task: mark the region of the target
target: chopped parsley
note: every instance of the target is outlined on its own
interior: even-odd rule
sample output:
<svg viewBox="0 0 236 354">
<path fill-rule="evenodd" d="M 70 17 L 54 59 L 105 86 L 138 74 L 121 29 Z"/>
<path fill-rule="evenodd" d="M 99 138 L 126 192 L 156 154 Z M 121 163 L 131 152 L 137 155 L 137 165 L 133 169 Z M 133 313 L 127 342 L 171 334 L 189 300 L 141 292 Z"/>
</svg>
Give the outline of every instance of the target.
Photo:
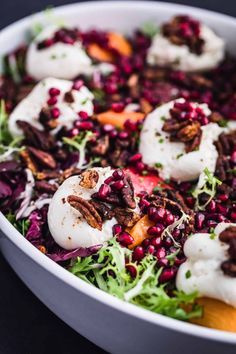
<svg viewBox="0 0 236 354">
<path fill-rule="evenodd" d="M 151 38 L 152 38 L 160 31 L 158 26 L 157 26 L 155 22 L 147 21 L 149 22 L 146 22 L 142 25 L 141 32 L 147 36 Z"/>
<path fill-rule="evenodd" d="M 216 234 L 214 228 L 210 228 L 210 239 L 213 240 L 215 239 L 217 235 Z"/>
<path fill-rule="evenodd" d="M 158 168 L 162 168 L 164 166 L 160 163 L 155 163 L 155 167 Z"/>
<path fill-rule="evenodd" d="M 157 141 L 161 144 L 164 143 L 164 138 L 161 138 Z"/>
<path fill-rule="evenodd" d="M 189 270 L 187 270 L 185 274 L 185 278 L 188 279 L 192 276 L 191 271 Z"/>
<path fill-rule="evenodd" d="M 228 121 L 224 119 L 221 119 L 218 123 L 219 126 L 222 127 L 227 127 L 228 125 Z"/>
<path fill-rule="evenodd" d="M 185 154 L 181 153 L 177 155 L 176 158 L 177 159 L 178 159 L 184 155 Z"/>
</svg>

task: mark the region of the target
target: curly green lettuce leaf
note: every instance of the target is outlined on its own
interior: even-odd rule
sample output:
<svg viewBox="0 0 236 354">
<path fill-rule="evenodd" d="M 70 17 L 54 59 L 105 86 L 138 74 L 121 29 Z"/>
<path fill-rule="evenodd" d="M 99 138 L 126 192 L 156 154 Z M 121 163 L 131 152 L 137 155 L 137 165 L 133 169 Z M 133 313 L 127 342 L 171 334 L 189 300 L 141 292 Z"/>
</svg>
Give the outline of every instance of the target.
<svg viewBox="0 0 236 354">
<path fill-rule="evenodd" d="M 146 256 L 140 263 L 133 262 L 132 257 L 132 251 L 123 247 L 113 238 L 105 245 L 95 255 L 84 258 L 79 257 L 74 259 L 68 270 L 80 278 L 106 292 L 123 300 L 157 313 L 181 320 L 187 320 L 191 318 L 201 316 L 201 307 L 194 303 L 197 295 L 196 293 L 187 295 L 182 292 L 175 291 L 173 296 L 169 296 L 166 291 L 166 284 L 159 284 L 158 281 L 162 269 L 157 266 L 156 258 L 151 255 Z M 126 267 L 127 264 L 135 268 L 137 276 L 132 278 Z"/>
<path fill-rule="evenodd" d="M 212 174 L 207 167 L 203 170 L 203 174 L 200 176 L 198 185 L 192 193 L 193 197 L 196 199 L 195 208 L 197 210 L 205 210 L 206 207 L 214 197 L 216 195 L 217 187 L 223 183 Z M 204 195 L 208 197 L 206 201 L 203 203 L 201 203 L 200 198 L 203 194 Z"/>
</svg>

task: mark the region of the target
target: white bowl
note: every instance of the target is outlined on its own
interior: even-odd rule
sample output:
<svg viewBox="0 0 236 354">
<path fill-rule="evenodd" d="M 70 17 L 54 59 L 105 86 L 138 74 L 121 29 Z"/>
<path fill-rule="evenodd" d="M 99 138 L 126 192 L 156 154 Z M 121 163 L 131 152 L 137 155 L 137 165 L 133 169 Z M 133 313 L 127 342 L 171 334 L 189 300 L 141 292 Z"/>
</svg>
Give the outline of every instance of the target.
<svg viewBox="0 0 236 354">
<path fill-rule="evenodd" d="M 155 352 L 160 354 L 229 353 L 236 354 L 236 335 L 231 333 L 209 329 L 171 319 L 145 310 L 124 302 L 109 295 L 77 278 L 45 256 L 28 242 L 1 214 L 0 219 L 0 244 L 1 250 L 10 265 L 24 282 L 40 300 L 64 321 L 78 332 L 102 348 L 113 353 L 134 354 L 143 353 L 147 354 Z M 236 23 L 234 18 L 204 10 L 180 5 L 154 2 L 126 2 L 92 2 L 65 6 L 55 9 L 55 14 L 82 28 L 94 27 L 106 29 L 113 29 L 127 33 L 133 30 L 149 19 L 160 23 L 178 13 L 183 14 L 191 14 L 210 26 L 221 36 L 226 40 L 229 51 L 236 54 Z M 15 23 L 0 32 L 0 51 L 2 55 L 14 49 L 25 40 L 27 32 L 32 22 L 32 16 Z"/>
</svg>

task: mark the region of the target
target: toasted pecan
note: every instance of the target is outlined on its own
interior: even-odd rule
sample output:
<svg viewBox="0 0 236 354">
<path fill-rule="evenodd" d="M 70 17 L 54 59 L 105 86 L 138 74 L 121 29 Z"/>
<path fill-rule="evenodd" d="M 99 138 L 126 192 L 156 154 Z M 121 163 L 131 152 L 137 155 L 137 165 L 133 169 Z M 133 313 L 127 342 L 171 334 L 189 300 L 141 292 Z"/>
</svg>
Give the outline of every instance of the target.
<svg viewBox="0 0 236 354">
<path fill-rule="evenodd" d="M 101 231 L 102 229 L 102 219 L 101 217 L 95 208 L 92 203 L 80 197 L 73 195 L 69 195 L 67 198 L 67 202 L 74 208 L 79 211 L 90 226 L 97 229 Z"/>
<path fill-rule="evenodd" d="M 42 165 L 50 169 L 55 169 L 57 164 L 55 160 L 51 154 L 42 150 L 31 147 L 28 147 L 27 149 L 34 159 Z"/>
<path fill-rule="evenodd" d="M 132 227 L 138 222 L 141 217 L 142 216 L 133 211 L 127 209 L 116 207 L 114 210 L 115 217 L 118 223 L 126 227 Z"/>
<path fill-rule="evenodd" d="M 199 122 L 198 121 L 194 121 L 192 122 L 188 122 L 190 123 L 178 131 L 177 135 L 177 139 L 178 137 L 180 141 L 185 143 L 190 141 L 194 139 L 200 132 L 201 130 L 201 126 Z"/>
</svg>

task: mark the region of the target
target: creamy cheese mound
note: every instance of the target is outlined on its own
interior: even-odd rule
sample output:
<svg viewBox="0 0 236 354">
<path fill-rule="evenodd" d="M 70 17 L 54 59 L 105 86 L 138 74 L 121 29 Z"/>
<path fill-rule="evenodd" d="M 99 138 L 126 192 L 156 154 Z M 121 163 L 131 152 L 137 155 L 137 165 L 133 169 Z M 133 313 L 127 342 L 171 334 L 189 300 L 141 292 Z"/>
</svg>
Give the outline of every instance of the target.
<svg viewBox="0 0 236 354">
<path fill-rule="evenodd" d="M 162 105 L 149 114 L 147 116 L 141 132 L 139 150 L 143 157 L 143 162 L 151 166 L 155 166 L 155 164 L 161 164 L 162 167 L 159 173 L 161 178 L 166 179 L 171 178 L 180 182 L 193 180 L 197 179 L 206 166 L 210 172 L 214 172 L 218 154 L 215 146 L 213 143 L 224 130 L 215 123 L 210 123 L 201 127 L 202 133 L 201 141 L 198 150 L 187 153 L 185 151 L 185 144 L 181 142 L 170 142 L 170 134 L 162 130 L 164 119 L 170 118 L 170 109 L 173 108 L 175 102 L 184 102 L 184 99 L 177 99 Z M 201 107 L 206 115 L 207 117 L 211 112 L 206 104 L 201 104 L 195 103 L 195 105 Z"/>
<path fill-rule="evenodd" d="M 220 300 L 232 306 L 236 307 L 236 279 L 225 275 L 221 269 L 221 264 L 229 258 L 227 251 L 229 246 L 225 243 L 221 242 L 218 237 L 221 232 L 231 226 L 236 226 L 236 224 L 230 223 L 225 223 L 221 222 L 216 226 L 213 237 L 207 233 L 196 233 L 187 240 L 184 246 L 184 252 L 187 258 L 186 262 L 181 265 L 178 271 L 176 281 L 177 288 L 188 294 L 197 291 L 200 297 L 208 297 Z"/>
<path fill-rule="evenodd" d="M 80 111 L 84 111 L 91 115 L 93 114 L 93 94 L 89 91 L 87 87 L 83 86 L 78 90 L 72 90 L 73 82 L 71 81 L 63 80 L 52 78 L 46 78 L 37 84 L 29 94 L 15 108 L 9 117 L 9 129 L 13 136 L 18 136 L 22 134 L 21 130 L 17 125 L 17 120 L 23 120 L 42 130 L 44 128 L 39 121 L 39 115 L 42 108 L 46 107 L 47 100 L 50 98 L 49 93 L 49 88 L 56 88 L 60 90 L 60 95 L 57 96 L 57 102 L 55 106 L 60 109 L 60 115 L 57 120 L 58 124 L 57 129 L 63 126 L 69 129 L 73 126 L 73 122 L 78 118 L 78 114 Z M 64 93 L 71 91 L 75 102 L 69 103 L 64 100 Z"/>
<path fill-rule="evenodd" d="M 161 33 L 157 33 L 154 37 L 151 45 L 148 51 L 147 62 L 151 65 L 170 66 L 175 69 L 185 71 L 199 71 L 208 70 L 214 68 L 223 60 L 225 53 L 225 42 L 219 37 L 208 27 L 204 25 L 201 25 L 200 30 L 200 36 L 205 42 L 203 49 L 203 53 L 201 55 L 197 55 L 191 52 L 190 51 L 188 45 L 176 45 L 172 43 L 168 38 L 164 37 Z"/>
<path fill-rule="evenodd" d="M 95 187 L 92 189 L 85 188 L 80 186 L 81 176 L 73 176 L 66 179 L 56 192 L 53 197 L 50 203 L 48 213 L 48 225 L 53 238 L 54 238 L 55 242 L 63 248 L 69 250 L 75 249 L 79 247 L 88 247 L 104 243 L 106 241 L 112 238 L 112 226 L 117 223 L 115 218 L 103 222 L 102 230 L 101 231 L 90 226 L 82 216 L 80 212 L 73 208 L 67 201 L 67 197 L 70 195 L 75 195 L 87 200 L 91 199 L 91 195 L 99 190 L 99 187 L 103 184 L 105 179 L 112 175 L 112 169 L 109 167 L 105 168 L 98 168 L 90 169 L 97 171 L 99 175 L 98 181 Z"/>
<path fill-rule="evenodd" d="M 38 50 L 37 45 L 44 40 L 51 38 L 59 28 L 54 25 L 50 25 L 43 30 L 31 43 L 29 46 L 26 57 L 26 72 L 36 80 L 41 80 L 48 77 L 52 77 L 71 80 L 80 74 L 90 73 L 92 65 L 92 61 L 86 53 L 80 41 L 76 41 L 73 45 L 64 43 L 58 42 L 47 48 L 39 49 Z"/>
</svg>

